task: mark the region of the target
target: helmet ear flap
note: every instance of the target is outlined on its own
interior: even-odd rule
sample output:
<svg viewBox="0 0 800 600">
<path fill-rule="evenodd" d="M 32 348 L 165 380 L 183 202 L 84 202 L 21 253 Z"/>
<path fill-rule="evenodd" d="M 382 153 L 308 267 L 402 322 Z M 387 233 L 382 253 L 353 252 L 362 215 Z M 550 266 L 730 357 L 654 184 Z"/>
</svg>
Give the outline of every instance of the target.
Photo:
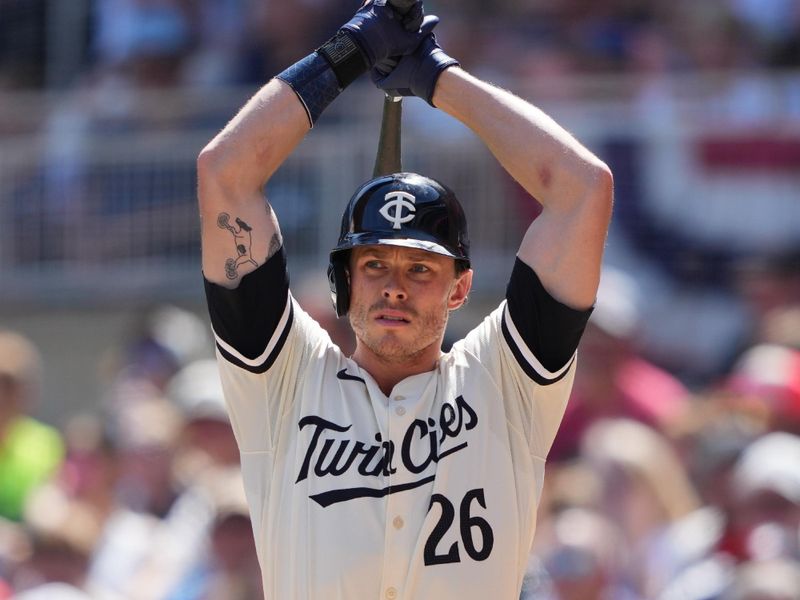
<svg viewBox="0 0 800 600">
<path fill-rule="evenodd" d="M 338 318 L 345 316 L 349 310 L 350 296 L 349 273 L 347 267 L 349 252 L 343 252 L 332 256 L 327 271 L 333 306 Z"/>
</svg>

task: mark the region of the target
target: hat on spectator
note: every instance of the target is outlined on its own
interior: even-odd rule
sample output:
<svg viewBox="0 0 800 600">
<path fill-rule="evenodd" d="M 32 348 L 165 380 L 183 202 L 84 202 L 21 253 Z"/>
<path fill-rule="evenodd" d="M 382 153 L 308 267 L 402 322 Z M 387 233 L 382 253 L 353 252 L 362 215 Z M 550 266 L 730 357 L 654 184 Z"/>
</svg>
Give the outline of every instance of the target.
<svg viewBox="0 0 800 600">
<path fill-rule="evenodd" d="M 747 447 L 734 467 L 733 482 L 737 493 L 747 496 L 762 491 L 773 491 L 793 503 L 800 504 L 800 437 L 785 432 L 772 432 L 758 439 Z"/>
<path fill-rule="evenodd" d="M 158 307 L 148 314 L 146 326 L 153 339 L 171 352 L 182 365 L 187 364 L 194 360 L 200 359 L 206 355 L 210 340 L 208 328 L 205 322 L 193 312 L 171 305 L 164 305 Z"/>
<path fill-rule="evenodd" d="M 121 407 L 116 415 L 110 432 L 115 442 L 120 449 L 128 451 L 136 451 L 169 448 L 175 444 L 183 424 L 183 417 L 168 400 L 159 396 L 142 397 L 135 402 L 127 403 Z"/>
<path fill-rule="evenodd" d="M 777 344 L 758 344 L 748 349 L 736 363 L 726 385 L 727 389 L 739 393 L 756 395 L 764 398 L 776 414 L 800 420 L 800 351 Z"/>
<path fill-rule="evenodd" d="M 214 507 L 217 521 L 232 515 L 250 516 L 240 467 L 231 467 L 211 468 L 201 476 L 200 483 L 205 489 Z"/>
<path fill-rule="evenodd" d="M 217 364 L 214 359 L 199 359 L 185 366 L 172 378 L 168 386 L 167 394 L 183 412 L 187 420 L 198 419 L 206 419 L 224 421 L 229 421 L 227 413 Z"/>
<path fill-rule="evenodd" d="M 623 271 L 612 267 L 604 266 L 601 274 L 595 306 L 590 322 L 598 327 L 608 334 L 617 338 L 628 338 L 634 334 L 639 324 L 640 312 L 638 305 L 640 291 L 637 284 L 633 278 Z"/>
</svg>

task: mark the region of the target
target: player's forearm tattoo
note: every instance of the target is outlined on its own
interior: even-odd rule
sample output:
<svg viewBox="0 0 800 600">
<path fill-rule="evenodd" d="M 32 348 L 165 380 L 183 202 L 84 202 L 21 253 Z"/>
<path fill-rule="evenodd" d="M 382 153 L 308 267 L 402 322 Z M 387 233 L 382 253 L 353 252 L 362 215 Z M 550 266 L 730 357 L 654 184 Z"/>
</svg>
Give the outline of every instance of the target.
<svg viewBox="0 0 800 600">
<path fill-rule="evenodd" d="M 228 258 L 225 262 L 225 272 L 228 279 L 234 280 L 239 276 L 238 271 L 239 267 L 244 264 L 249 263 L 255 267 L 259 266 L 252 256 L 252 228 L 244 221 L 236 216 L 235 221 L 235 226 L 230 223 L 231 216 L 227 213 L 223 212 L 218 215 L 217 223 L 220 229 L 226 229 L 233 235 L 236 249 L 236 258 Z"/>
</svg>

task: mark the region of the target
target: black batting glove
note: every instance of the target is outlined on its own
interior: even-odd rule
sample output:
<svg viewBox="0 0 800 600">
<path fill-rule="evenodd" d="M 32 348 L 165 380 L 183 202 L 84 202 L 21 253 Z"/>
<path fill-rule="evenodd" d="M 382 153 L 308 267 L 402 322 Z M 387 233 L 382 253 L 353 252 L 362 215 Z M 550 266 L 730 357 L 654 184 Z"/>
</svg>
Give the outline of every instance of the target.
<svg viewBox="0 0 800 600">
<path fill-rule="evenodd" d="M 350 36 L 360 49 L 369 69 L 373 68 L 377 63 L 391 57 L 400 57 L 412 52 L 433 29 L 440 20 L 435 16 L 424 17 L 422 0 L 417 0 L 403 16 L 385 0 L 369 0 L 357 11 L 353 18 L 340 28 L 339 33 Z"/>
<path fill-rule="evenodd" d="M 415 96 L 423 99 L 433 106 L 432 99 L 439 76 L 446 69 L 460 64 L 457 60 L 447 55 L 437 43 L 435 35 L 431 33 L 425 37 L 416 50 L 411 54 L 403 57 L 398 61 L 391 58 L 386 58 L 375 65 L 371 72 L 371 78 L 378 88 L 384 90 L 389 96 Z"/>
</svg>

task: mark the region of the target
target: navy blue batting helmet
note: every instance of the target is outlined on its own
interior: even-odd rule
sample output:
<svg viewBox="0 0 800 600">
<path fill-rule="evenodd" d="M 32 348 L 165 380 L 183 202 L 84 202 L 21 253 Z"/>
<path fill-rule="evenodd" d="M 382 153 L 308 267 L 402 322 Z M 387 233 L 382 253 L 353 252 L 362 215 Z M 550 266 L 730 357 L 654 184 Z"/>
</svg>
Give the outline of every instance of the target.
<svg viewBox="0 0 800 600">
<path fill-rule="evenodd" d="M 337 246 L 331 251 L 328 274 L 334 306 L 339 317 L 348 313 L 350 298 L 348 270 L 349 252 L 354 247 L 366 245 L 390 245 L 414 248 L 451 257 L 469 267 L 469 248 L 466 220 L 463 210 L 454 193 L 446 186 L 430 178 L 412 173 L 396 173 L 369 180 L 358 189 L 349 202 L 343 214 L 341 230 Z"/>
</svg>

